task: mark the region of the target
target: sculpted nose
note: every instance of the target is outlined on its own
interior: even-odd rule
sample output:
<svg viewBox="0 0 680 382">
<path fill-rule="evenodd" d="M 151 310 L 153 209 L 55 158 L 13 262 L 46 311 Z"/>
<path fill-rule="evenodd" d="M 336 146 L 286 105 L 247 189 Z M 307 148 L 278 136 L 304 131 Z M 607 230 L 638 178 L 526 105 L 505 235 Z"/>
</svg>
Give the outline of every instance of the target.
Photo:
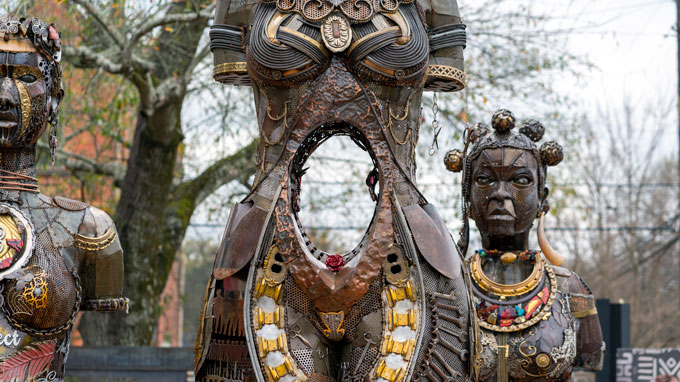
<svg viewBox="0 0 680 382">
<path fill-rule="evenodd" d="M 495 200 L 502 201 L 508 199 L 510 199 L 512 195 L 511 194 L 508 190 L 507 183 L 503 181 L 498 181 L 490 197 L 490 198 Z"/>
<path fill-rule="evenodd" d="M 14 89 L 15 85 L 10 78 L 3 78 L 0 82 L 0 111 L 6 111 L 16 106 L 15 104 Z"/>
</svg>

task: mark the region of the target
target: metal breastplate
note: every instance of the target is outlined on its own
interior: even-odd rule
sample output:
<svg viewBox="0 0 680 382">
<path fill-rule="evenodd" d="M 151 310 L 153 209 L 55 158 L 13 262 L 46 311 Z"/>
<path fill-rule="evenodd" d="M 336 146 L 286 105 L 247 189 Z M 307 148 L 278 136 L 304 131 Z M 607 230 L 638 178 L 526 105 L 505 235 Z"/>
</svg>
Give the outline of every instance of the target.
<svg viewBox="0 0 680 382">
<path fill-rule="evenodd" d="M 439 381 L 439 377 L 456 381 L 465 381 L 468 375 L 469 345 L 469 306 L 462 279 L 450 280 L 437 273 L 413 251 L 412 243 L 396 244 L 386 257 L 377 276 L 373 280 L 364 294 L 348 309 L 336 311 L 321 311 L 309 297 L 310 293 L 297 281 L 276 245 L 265 246 L 275 233 L 271 229 L 265 235 L 259 261 L 253 261 L 248 278 L 244 305 L 245 329 L 248 346 L 257 379 L 273 382 L 298 380 L 347 381 L 383 380 L 397 382 L 412 380 Z M 398 243 L 403 239 L 397 233 Z"/>
<path fill-rule="evenodd" d="M 0 204 L 0 258 L 12 260 L 1 264 L 0 302 L 2 306 L 0 317 L 0 375 L 3 380 L 34 381 L 55 381 L 61 372 L 68 345 L 68 338 L 71 326 L 81 302 L 80 278 L 69 271 L 59 248 L 72 242 L 74 236 L 68 230 L 76 232 L 82 218 L 73 213 L 60 214 L 61 210 L 41 200 L 42 196 L 30 195 L 22 202 L 25 207 L 4 203 Z M 35 206 L 39 204 L 44 208 L 32 208 L 31 204 Z"/>
<path fill-rule="evenodd" d="M 545 381 L 562 380 L 569 375 L 576 355 L 576 345 L 578 325 L 572 314 L 564 291 L 567 286 L 559 284 L 565 280 L 556 277 L 552 267 L 546 264 L 542 275 L 542 279 L 534 289 L 522 294 L 518 294 L 511 299 L 499 298 L 490 293 L 481 291 L 479 283 L 473 281 L 477 314 L 481 325 L 481 333 L 478 351 L 479 380 L 485 381 L 538 380 Z"/>
</svg>

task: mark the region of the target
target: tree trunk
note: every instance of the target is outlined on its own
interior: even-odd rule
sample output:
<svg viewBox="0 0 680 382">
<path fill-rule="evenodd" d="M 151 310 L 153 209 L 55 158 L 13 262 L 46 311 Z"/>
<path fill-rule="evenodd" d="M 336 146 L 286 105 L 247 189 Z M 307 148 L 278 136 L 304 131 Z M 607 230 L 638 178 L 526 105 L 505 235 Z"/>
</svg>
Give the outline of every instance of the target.
<svg viewBox="0 0 680 382">
<path fill-rule="evenodd" d="M 124 252 L 125 270 L 125 286 L 124 295 L 130 299 L 130 312 L 127 316 L 120 313 L 89 313 L 83 316 L 80 328 L 86 345 L 148 345 L 152 338 L 155 325 L 159 314 L 158 299 L 164 287 L 174 256 L 174 251 L 165 251 L 162 244 L 165 212 L 174 176 L 178 149 L 182 136 L 179 128 L 181 103 L 169 105 L 156 111 L 149 117 L 139 114 L 120 201 L 114 217 Z M 176 127 L 166 136 L 155 136 L 150 126 L 155 123 L 167 123 Z"/>
<path fill-rule="evenodd" d="M 159 300 L 178 248 L 164 248 L 166 211 L 171 199 L 173 181 L 178 174 L 178 150 L 183 138 L 181 130 L 181 111 L 189 78 L 184 78 L 198 49 L 199 41 L 208 22 L 203 20 L 189 23 L 176 23 L 163 29 L 158 39 L 158 43 L 150 58 L 156 67 L 151 76 L 153 83 L 138 84 L 141 100 L 135 128 L 135 133 L 127 165 L 127 171 L 123 182 L 121 196 L 114 218 L 124 252 L 125 270 L 124 296 L 130 298 L 130 310 L 128 315 L 120 313 L 89 313 L 84 315 L 79 327 L 85 344 L 90 346 L 113 345 L 150 345 L 160 311 Z M 199 9 L 201 3 L 210 3 L 206 0 L 172 1 L 168 12 L 180 14 Z M 157 85 L 173 79 L 175 88 L 163 90 L 173 94 L 148 94 L 148 89 L 161 91 Z"/>
</svg>

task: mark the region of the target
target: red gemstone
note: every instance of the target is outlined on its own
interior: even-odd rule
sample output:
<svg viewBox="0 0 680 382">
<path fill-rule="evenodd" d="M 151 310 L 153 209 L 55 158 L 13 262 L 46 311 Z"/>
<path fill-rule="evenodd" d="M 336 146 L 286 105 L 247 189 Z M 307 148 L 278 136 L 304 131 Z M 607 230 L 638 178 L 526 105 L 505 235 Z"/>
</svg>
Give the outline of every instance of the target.
<svg viewBox="0 0 680 382">
<path fill-rule="evenodd" d="M 345 264 L 344 258 L 340 255 L 328 255 L 326 259 L 326 265 L 329 270 L 336 272 L 340 271 L 344 266 Z"/>
</svg>

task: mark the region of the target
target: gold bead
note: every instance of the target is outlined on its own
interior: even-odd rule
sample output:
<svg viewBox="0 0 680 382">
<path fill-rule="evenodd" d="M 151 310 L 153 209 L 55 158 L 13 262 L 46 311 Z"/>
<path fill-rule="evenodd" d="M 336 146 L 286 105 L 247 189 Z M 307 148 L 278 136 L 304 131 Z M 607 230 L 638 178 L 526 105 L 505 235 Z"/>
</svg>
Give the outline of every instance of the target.
<svg viewBox="0 0 680 382">
<path fill-rule="evenodd" d="M 517 256 L 515 253 L 509 252 L 505 252 L 500 258 L 502 263 L 507 265 L 510 264 L 511 264 L 516 260 Z"/>
</svg>

